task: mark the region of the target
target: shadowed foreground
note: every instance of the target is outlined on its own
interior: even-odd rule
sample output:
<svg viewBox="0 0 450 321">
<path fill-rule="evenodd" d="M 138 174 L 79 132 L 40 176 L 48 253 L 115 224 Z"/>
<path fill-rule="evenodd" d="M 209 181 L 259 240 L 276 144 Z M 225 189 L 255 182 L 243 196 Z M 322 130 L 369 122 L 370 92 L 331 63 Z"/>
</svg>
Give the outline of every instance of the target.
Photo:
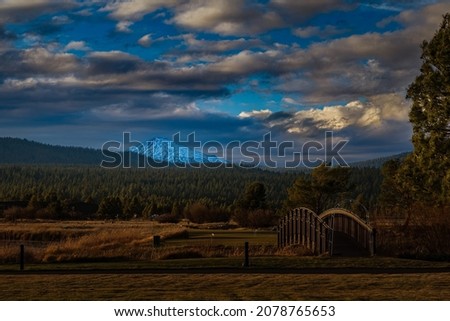
<svg viewBox="0 0 450 321">
<path fill-rule="evenodd" d="M 7 300 L 450 300 L 450 273 L 413 273 L 411 274 L 310 274 L 304 275 L 282 274 L 135 274 L 78 274 L 56 275 L 2 275 L 0 286 L 0 300 Z"/>
</svg>

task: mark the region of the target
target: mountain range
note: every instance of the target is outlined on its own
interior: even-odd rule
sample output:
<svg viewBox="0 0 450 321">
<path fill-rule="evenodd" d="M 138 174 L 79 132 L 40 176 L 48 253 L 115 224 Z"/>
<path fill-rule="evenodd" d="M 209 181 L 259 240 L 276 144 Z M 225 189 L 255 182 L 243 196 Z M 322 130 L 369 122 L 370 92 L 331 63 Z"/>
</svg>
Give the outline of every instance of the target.
<svg viewBox="0 0 450 321">
<path fill-rule="evenodd" d="M 73 165 L 92 165 L 99 166 L 105 158 L 101 149 L 61 146 L 50 145 L 24 139 L 8 137 L 0 137 L 0 164 L 50 164 Z M 186 164 L 224 163 L 227 162 L 213 155 L 208 155 L 196 150 L 189 149 L 188 147 L 179 145 L 168 139 L 158 137 L 148 141 L 145 145 L 137 147 L 130 147 L 125 153 L 121 153 L 124 158 L 128 153 L 132 161 L 142 156 L 158 164 L 164 162 L 171 164 L 177 164 L 181 163 Z M 403 159 L 408 153 L 399 154 L 376 159 L 357 162 L 350 164 L 351 167 L 372 167 L 379 168 L 387 161 L 393 159 Z M 138 163 L 133 161 L 132 164 Z"/>
<path fill-rule="evenodd" d="M 134 152 L 147 157 L 155 162 L 161 163 L 162 162 L 167 162 L 170 164 L 195 164 L 218 163 L 225 163 L 225 161 L 213 155 L 207 155 L 196 149 L 189 148 L 175 143 L 174 141 L 165 138 L 157 137 L 138 147 L 133 146 L 129 148 L 129 152 Z"/>
</svg>

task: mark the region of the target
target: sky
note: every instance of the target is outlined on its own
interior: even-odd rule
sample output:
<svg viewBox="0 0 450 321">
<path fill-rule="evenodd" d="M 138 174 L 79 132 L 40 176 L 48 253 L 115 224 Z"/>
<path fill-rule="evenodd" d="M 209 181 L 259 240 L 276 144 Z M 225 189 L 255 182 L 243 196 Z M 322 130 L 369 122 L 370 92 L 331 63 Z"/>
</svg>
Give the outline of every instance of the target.
<svg viewBox="0 0 450 321">
<path fill-rule="evenodd" d="M 411 150 L 411 126 L 407 118 L 411 102 L 405 98 L 407 87 L 420 72 L 421 43 L 432 38 L 446 12 L 450 12 L 450 0 L 438 1 L 416 0 L 407 1 L 289 0 L 125 0 L 121 1 L 31 0 L 0 0 L 0 136 L 17 137 L 53 144 L 99 148 L 108 140 L 120 140 L 124 132 L 130 132 L 133 139 L 144 141 L 156 137 L 170 137 L 178 132 L 183 136 L 193 132 L 201 142 L 212 140 L 221 142 L 254 140 L 261 141 L 265 133 L 271 133 L 273 139 L 298 143 L 323 140 L 325 131 L 332 131 L 335 139 L 349 140 L 343 151 L 349 160 L 369 159 Z"/>
</svg>

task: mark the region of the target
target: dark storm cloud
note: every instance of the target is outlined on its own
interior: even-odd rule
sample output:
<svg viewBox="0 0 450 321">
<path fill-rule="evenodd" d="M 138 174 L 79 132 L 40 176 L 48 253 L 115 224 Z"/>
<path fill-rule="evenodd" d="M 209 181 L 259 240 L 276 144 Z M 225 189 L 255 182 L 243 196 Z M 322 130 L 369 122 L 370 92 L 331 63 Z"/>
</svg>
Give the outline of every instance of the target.
<svg viewBox="0 0 450 321">
<path fill-rule="evenodd" d="M 395 31 L 385 32 L 374 32 L 357 35 L 353 35 L 333 40 L 316 43 L 305 49 L 297 49 L 285 55 L 279 63 L 281 69 L 285 71 L 284 75 L 278 79 L 279 83 L 276 87 L 279 91 L 300 93 L 303 97 L 303 102 L 310 104 L 320 104 L 328 101 L 347 100 L 355 97 L 385 93 L 403 91 L 416 75 L 420 65 L 420 46 L 421 40 L 431 38 L 442 18 L 442 13 L 450 10 L 450 3 L 439 3 L 416 11 L 408 10 L 389 18 L 390 21 L 395 21 L 401 24 L 403 28 Z"/>
<path fill-rule="evenodd" d="M 69 24 L 74 21 L 66 15 L 60 15 L 58 16 L 54 16 L 51 18 L 45 18 L 44 20 L 38 19 L 31 23 L 29 27 L 28 32 L 29 33 L 45 36 L 47 35 L 56 34 L 62 31 L 65 25 Z"/>
<path fill-rule="evenodd" d="M 282 112 L 277 112 L 273 113 L 265 119 L 268 122 L 284 120 L 292 118 L 292 114 L 291 113 L 280 111 Z"/>
<path fill-rule="evenodd" d="M 408 152 L 412 150 L 412 144 L 410 140 L 412 133 L 412 129 L 409 123 L 402 121 L 387 121 L 384 127 L 383 133 L 376 132 L 374 133 L 369 131 L 362 134 L 360 128 L 354 127 L 356 128 L 350 127 L 340 134 L 348 139 L 348 143 L 345 147 L 344 152 L 348 161 L 355 161 L 386 156 L 389 155 L 398 154 L 402 152 Z"/>
<path fill-rule="evenodd" d="M 416 72 L 420 50 L 415 39 L 419 37 L 428 37 L 440 19 L 440 13 L 448 7 L 442 4 L 425 8 L 421 11 L 405 12 L 392 18 L 404 25 L 404 29 L 386 33 L 367 33 L 314 44 L 306 48 L 288 46 L 254 50 L 243 50 L 233 54 L 216 56 L 214 61 L 185 65 L 181 62 L 164 60 L 146 61 L 139 57 L 120 51 L 93 52 L 81 57 L 73 54 L 41 47 L 1 52 L 2 60 L 9 62 L 0 66 L 0 74 L 3 84 L 0 89 L 6 98 L 23 95 L 30 98 L 39 98 L 42 102 L 55 100 L 56 96 L 64 101 L 79 100 L 69 97 L 74 93 L 79 97 L 88 97 L 92 100 L 113 99 L 140 100 L 139 95 L 164 92 L 201 99 L 208 97 L 223 97 L 229 94 L 227 87 L 254 75 L 264 74 L 273 88 L 283 93 L 294 92 L 300 94 L 304 103 L 323 103 L 332 100 L 339 100 L 394 91 L 403 90 Z M 246 40 L 238 40 L 213 43 L 216 49 L 225 50 L 245 45 Z M 200 50 L 200 44 L 211 42 L 187 35 L 184 40 L 193 48 Z M 342 4 L 337 1 L 323 1 L 330 8 L 342 8 Z M 293 2 L 277 1 L 273 5 L 286 7 L 299 5 Z M 217 9 L 218 3 L 213 3 L 200 12 Z M 306 10 L 305 15 L 316 10 L 314 6 Z M 63 102 L 59 108 L 65 108 Z"/>
<path fill-rule="evenodd" d="M 76 72 L 79 65 L 79 59 L 74 55 L 66 53 L 54 53 L 45 48 L 38 47 L 22 50 L 9 48 L 0 52 L 0 58 L 2 62 L 0 65 L 0 78 L 7 82 L 6 79 L 24 80 L 25 77 L 53 76 L 64 75 L 71 73 Z"/>
<path fill-rule="evenodd" d="M 39 0 L 35 1 L 21 0 L 4 0 L 0 2 L 0 23 L 28 21 L 43 14 L 54 12 L 65 9 L 69 9 L 77 7 L 80 4 L 73 0 Z"/>
<path fill-rule="evenodd" d="M 179 131 L 188 132 L 195 132 L 199 134 L 211 134 L 211 138 L 219 139 L 230 138 L 230 132 L 233 132 L 238 137 L 243 137 L 246 127 L 254 127 L 255 123 L 254 120 L 248 119 L 240 119 L 223 114 L 205 113 L 198 117 L 192 117 L 188 116 L 184 117 L 177 117 L 175 116 L 164 120 L 164 128 L 171 128 L 174 134 Z M 157 127 L 158 121 L 154 120 L 142 121 L 143 124 L 152 124 Z M 246 137 L 251 134 L 246 133 Z"/>
<path fill-rule="evenodd" d="M 199 38 L 194 34 L 190 33 L 180 36 L 170 38 L 175 40 L 178 39 L 183 40 L 182 45 L 170 53 L 173 55 L 189 55 L 198 54 L 202 56 L 210 54 L 218 54 L 230 51 L 243 50 L 248 49 L 265 47 L 263 41 L 253 38 L 245 38 L 241 37 L 237 39 L 209 40 Z M 164 39 L 155 39 L 155 41 L 164 41 Z"/>
<path fill-rule="evenodd" d="M 356 4 L 351 4 L 351 1 L 335 0 L 323 0 L 307 1 L 285 0 L 272 0 L 270 3 L 273 7 L 285 17 L 292 21 L 298 21 L 303 22 L 309 19 L 319 13 L 334 11 L 351 10 L 349 9 L 355 8 Z"/>
<path fill-rule="evenodd" d="M 140 62 L 138 58 L 127 54 L 118 52 L 114 53 L 108 52 L 102 53 L 94 53 L 90 55 L 88 61 L 87 74 L 90 75 L 120 74 L 124 74 L 137 71 L 142 68 L 143 63 Z"/>
<path fill-rule="evenodd" d="M 163 8 L 169 10 L 174 16 L 166 22 L 189 30 L 211 32 L 222 35 L 256 35 L 274 29 L 284 27 L 291 22 L 304 22 L 320 13 L 336 10 L 348 10 L 355 7 L 347 1 L 339 0 L 322 0 L 308 1 L 286 0 L 273 0 L 264 5 L 256 1 L 236 0 L 217 0 L 213 1 L 203 0 L 168 0 L 170 1 L 129 2 L 115 2 L 107 4 L 102 10 L 110 13 L 110 17 L 122 23 L 141 20 L 147 14 Z"/>
<path fill-rule="evenodd" d="M 143 136 L 154 129 L 169 134 L 174 131 L 199 131 L 206 137 L 256 139 L 269 130 L 281 139 L 319 139 L 330 129 L 343 138 L 353 137 L 351 147 L 369 153 L 386 145 L 398 147 L 407 143 L 410 131 L 404 107 L 404 90 L 418 72 L 421 40 L 430 38 L 439 25 L 443 13 L 450 10 L 449 2 L 426 6 L 424 1 L 414 1 L 413 10 L 398 10 L 411 6 L 404 2 L 370 1 L 360 2 L 333 0 L 301 1 L 276 0 L 263 2 L 239 0 L 227 1 L 186 0 L 120 1 L 98 3 L 41 0 L 35 1 L 13 0 L 0 2 L 0 100 L 1 124 L 18 128 L 82 128 L 88 132 L 118 129 L 137 129 Z M 325 25 L 309 28 L 308 22 L 320 13 L 352 10 L 361 4 L 390 13 L 371 32 L 355 34 Z M 61 35 L 64 25 L 81 21 L 88 25 L 97 19 L 102 21 L 101 28 L 109 28 L 117 37 L 107 38 L 108 30 L 99 32 L 107 39 L 100 45 L 75 32 L 67 34 L 80 36 L 49 43 L 46 39 Z M 239 101 L 229 110 L 230 103 L 224 101 L 250 89 L 256 99 L 245 104 L 248 109 L 239 114 Z M 165 19 L 157 25 L 176 33 L 158 38 L 140 20 L 150 18 L 155 22 L 162 13 Z M 272 105 L 261 102 L 260 93 L 267 94 L 268 99 L 288 102 L 291 109 L 280 112 L 271 112 Z M 29 21 L 22 30 L 36 33 L 37 41 L 28 41 L 29 34 L 15 35 L 9 32 L 10 23 L 18 23 Z M 311 43 L 292 34 L 306 38 L 326 32 L 334 39 Z M 207 110 L 202 101 L 208 99 L 220 101 L 214 111 Z M 85 11 L 79 18 L 68 12 L 59 12 L 67 8 Z M 43 16 L 39 25 L 39 15 L 53 13 L 55 17 Z M 386 28 L 393 22 L 395 29 Z M 144 17 L 150 13 L 156 13 L 151 17 Z"/>
<path fill-rule="evenodd" d="M 0 25 L 0 41 L 5 40 L 7 40 L 8 41 L 17 39 L 17 35 L 15 33 L 8 30 L 3 27 L 5 26 Z"/>
<path fill-rule="evenodd" d="M 175 69 L 168 62 L 146 62 L 137 57 L 121 52 L 94 52 L 82 58 L 69 53 L 59 52 L 52 52 L 45 48 L 32 48 L 21 51 L 12 50 L 1 53 L 2 61 L 7 62 L 0 66 L 0 75 L 3 80 L 3 84 L 0 88 L 2 99 L 1 106 L 11 106 L 26 105 L 28 100 L 35 100 L 40 102 L 39 106 L 43 106 L 47 103 L 59 102 L 55 109 L 62 109 L 80 101 L 88 101 L 79 108 L 82 110 L 91 105 L 102 101 L 123 100 L 142 101 L 146 95 L 161 92 L 170 92 L 172 100 L 178 95 L 194 98 L 221 97 L 229 94 L 224 82 L 218 80 L 220 76 L 216 77 L 217 81 L 205 78 L 205 73 L 196 69 Z M 155 104 L 149 103 L 149 109 Z"/>
<path fill-rule="evenodd" d="M 422 6 L 438 3 L 440 0 L 394 0 L 396 1 L 388 0 L 366 0 L 358 2 L 361 5 L 373 6 L 375 8 L 394 11 L 400 11 L 406 8 L 416 8 Z"/>
<path fill-rule="evenodd" d="M 257 34 L 272 29 L 281 27 L 285 24 L 282 17 L 276 12 L 271 10 L 266 7 L 255 2 L 238 0 L 219 0 L 215 1 L 192 1 L 174 8 L 174 16 L 170 22 L 191 30 L 212 31 L 219 34 L 226 35 L 248 35 Z"/>
</svg>

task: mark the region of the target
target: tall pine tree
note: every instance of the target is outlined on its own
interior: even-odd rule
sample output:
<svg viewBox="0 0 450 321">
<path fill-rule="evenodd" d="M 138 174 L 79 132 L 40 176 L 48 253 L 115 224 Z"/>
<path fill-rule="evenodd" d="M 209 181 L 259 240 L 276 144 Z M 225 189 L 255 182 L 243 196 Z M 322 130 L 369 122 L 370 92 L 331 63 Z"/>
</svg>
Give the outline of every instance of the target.
<svg viewBox="0 0 450 321">
<path fill-rule="evenodd" d="M 341 201 L 345 200 L 346 194 L 350 188 L 349 184 L 350 170 L 346 168 L 337 167 L 333 168 L 322 164 L 314 169 L 311 174 L 311 176 L 302 175 L 295 181 L 293 186 L 288 189 L 288 194 L 287 207 L 289 208 L 302 206 L 310 208 L 318 214 L 330 207 L 338 207 Z"/>
<path fill-rule="evenodd" d="M 427 203 L 448 204 L 450 200 L 449 180 L 450 176 L 450 14 L 446 13 L 440 28 L 430 42 L 424 41 L 422 45 L 422 63 L 420 74 L 408 88 L 407 97 L 412 99 L 413 104 L 409 115 L 413 128 L 412 140 L 414 147 L 414 151 L 405 161 L 400 170 L 400 184 L 409 186 L 416 196 L 416 201 Z"/>
</svg>

